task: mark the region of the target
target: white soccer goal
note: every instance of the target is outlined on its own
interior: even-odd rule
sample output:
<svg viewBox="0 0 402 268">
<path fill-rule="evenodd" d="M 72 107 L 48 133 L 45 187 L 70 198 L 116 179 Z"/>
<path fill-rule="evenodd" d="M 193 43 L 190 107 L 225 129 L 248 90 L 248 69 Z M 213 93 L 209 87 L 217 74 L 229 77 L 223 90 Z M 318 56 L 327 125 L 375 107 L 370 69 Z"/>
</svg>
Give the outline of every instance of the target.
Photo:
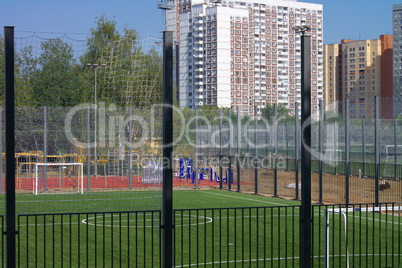
<svg viewBox="0 0 402 268">
<path fill-rule="evenodd" d="M 395 145 L 385 145 L 385 151 L 386 161 L 393 160 L 395 159 L 399 151 L 402 152 L 402 145 L 396 145 L 396 148 Z"/>
<path fill-rule="evenodd" d="M 35 166 L 35 177 L 33 181 L 33 194 L 46 193 L 78 193 L 83 194 L 83 163 L 36 163 Z"/>
<path fill-rule="evenodd" d="M 345 267 L 347 268 L 350 267 L 349 241 L 348 236 L 348 217 L 355 217 L 354 222 L 358 222 L 362 221 L 367 222 L 368 220 L 375 221 L 373 217 L 370 217 L 367 213 L 390 213 L 396 211 L 401 212 L 402 208 L 401 206 L 385 206 L 377 206 L 373 207 L 369 206 L 363 207 L 343 207 L 326 209 L 324 214 L 325 218 L 324 235 L 324 268 L 330 267 L 330 219 L 329 221 L 330 215 L 336 215 L 334 214 L 342 215 L 343 219 L 343 226 L 344 236 L 343 240 L 345 252 L 346 263 Z M 366 213 L 364 216 L 359 213 Z M 342 223 L 342 220 L 337 222 Z"/>
</svg>

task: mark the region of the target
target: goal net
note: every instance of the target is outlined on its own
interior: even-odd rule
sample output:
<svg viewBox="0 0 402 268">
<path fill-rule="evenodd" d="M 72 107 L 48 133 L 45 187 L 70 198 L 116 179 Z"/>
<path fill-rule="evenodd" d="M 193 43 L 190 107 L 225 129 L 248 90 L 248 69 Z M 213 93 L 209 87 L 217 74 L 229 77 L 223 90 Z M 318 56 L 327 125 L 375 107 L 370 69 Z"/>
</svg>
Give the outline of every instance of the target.
<svg viewBox="0 0 402 268">
<path fill-rule="evenodd" d="M 37 163 L 34 167 L 35 175 L 33 183 L 33 194 L 46 193 L 79 193 L 83 194 L 83 163 Z"/>
</svg>

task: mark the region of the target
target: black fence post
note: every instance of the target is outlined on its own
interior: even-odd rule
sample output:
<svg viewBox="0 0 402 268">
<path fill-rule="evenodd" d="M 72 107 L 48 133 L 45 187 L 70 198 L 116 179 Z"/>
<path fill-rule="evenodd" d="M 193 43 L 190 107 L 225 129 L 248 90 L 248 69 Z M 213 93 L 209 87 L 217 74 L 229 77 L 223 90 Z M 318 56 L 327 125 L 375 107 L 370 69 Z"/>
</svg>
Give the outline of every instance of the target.
<svg viewBox="0 0 402 268">
<path fill-rule="evenodd" d="M 272 125 L 273 136 L 274 148 L 274 156 L 273 160 L 274 170 L 273 168 L 274 174 L 274 197 L 278 197 L 278 171 L 277 167 L 278 163 L 277 164 L 278 156 L 278 127 L 277 123 L 278 119 L 277 110 L 277 104 L 274 104 L 274 117 Z"/>
<path fill-rule="evenodd" d="M 286 160 L 285 158 L 286 164 L 286 170 L 288 173 L 289 169 L 289 137 L 288 132 L 289 128 L 288 126 L 288 122 L 286 122 L 285 127 L 285 136 L 286 142 L 285 140 L 286 144 Z"/>
<path fill-rule="evenodd" d="M 348 98 L 346 98 L 345 101 L 345 108 L 344 106 L 345 116 L 345 200 L 344 200 L 347 205 L 350 203 L 350 151 L 350 116 L 349 112 L 350 102 Z"/>
<path fill-rule="evenodd" d="M 90 125 L 90 107 L 87 107 L 87 191 L 90 191 L 91 187 L 90 183 L 91 179 L 91 163 L 90 159 L 91 155 L 91 144 Z"/>
<path fill-rule="evenodd" d="M 43 158 L 44 163 L 47 163 L 48 148 L 47 143 L 48 138 L 47 137 L 47 128 L 48 130 L 47 123 L 47 108 L 45 105 L 43 108 L 43 123 L 44 121 L 43 128 L 44 133 L 43 136 L 43 148 L 44 160 Z M 44 166 L 44 185 L 43 187 L 45 192 L 47 192 L 47 166 Z"/>
<path fill-rule="evenodd" d="M 163 84 L 163 124 L 162 122 L 163 144 L 163 220 L 162 224 L 163 234 L 163 259 L 164 267 L 169 268 L 173 267 L 173 187 L 173 163 L 172 159 L 173 147 L 173 95 L 173 32 L 169 31 L 165 31 L 163 34 Z"/>
<path fill-rule="evenodd" d="M 323 135 L 324 127 L 324 110 L 323 101 L 319 99 L 319 204 L 323 204 L 323 186 L 324 160 L 323 161 L 324 147 Z"/>
<path fill-rule="evenodd" d="M 6 229 L 5 233 L 6 237 L 7 268 L 16 267 L 16 237 L 15 206 L 16 208 L 15 199 L 15 115 L 14 86 L 15 78 L 14 74 L 15 72 L 14 65 L 15 61 L 14 57 L 15 53 L 14 46 L 14 27 L 10 26 L 4 27 L 5 47 L 5 126 L 5 161 L 6 168 L 5 172 L 6 186 Z"/>
<path fill-rule="evenodd" d="M 379 97 L 375 95 L 375 203 L 377 207 L 379 204 L 379 189 L 380 169 L 380 112 Z"/>
<path fill-rule="evenodd" d="M 362 163 L 363 161 L 361 176 L 364 177 L 365 175 L 366 158 L 366 152 L 365 147 L 366 149 L 365 142 L 365 119 L 363 119 L 362 122 Z"/>
<path fill-rule="evenodd" d="M 223 169 L 222 165 L 223 159 L 223 150 L 222 146 L 223 142 L 222 132 L 223 126 L 223 121 L 222 116 L 223 118 L 222 112 L 222 108 L 220 108 L 219 111 L 219 189 L 222 189 L 223 187 L 222 183 L 223 177 Z"/>
<path fill-rule="evenodd" d="M 196 108 L 195 111 L 195 128 L 196 130 L 194 134 L 195 134 L 195 138 L 194 136 L 195 142 L 194 141 L 195 147 L 195 154 L 194 165 L 194 169 L 195 179 L 194 177 L 195 189 L 198 190 L 199 188 L 199 179 L 198 181 L 199 175 L 199 164 L 198 159 L 199 155 L 198 140 L 198 131 L 199 133 L 198 126 L 198 114 L 199 108 Z"/>
<path fill-rule="evenodd" d="M 133 159 L 132 150 L 131 146 L 128 146 L 129 154 L 129 162 L 128 166 L 129 170 L 128 169 L 129 183 L 129 189 L 132 190 L 133 172 Z M 130 145 L 132 145 L 133 139 L 133 133 L 132 128 L 133 130 L 132 121 L 133 120 L 130 120 L 129 125 L 129 132 L 128 130 L 129 136 L 128 138 Z M 129 107 L 129 118 L 133 117 L 132 116 L 132 107 Z M 106 170 L 104 170 L 104 174 L 106 177 Z M 152 112 L 151 114 L 153 114 Z"/>
<path fill-rule="evenodd" d="M 232 146 L 233 132 L 231 116 L 231 108 L 229 108 L 228 111 L 228 134 L 228 157 L 229 157 L 228 161 L 229 165 L 229 169 L 227 177 L 227 180 L 228 190 L 231 191 L 232 175 L 231 177 L 232 171 Z M 233 179 L 234 181 L 234 178 Z"/>
<path fill-rule="evenodd" d="M 295 109 L 295 200 L 299 200 L 299 151 L 300 145 L 299 141 L 300 135 L 300 128 L 298 116 L 299 112 L 299 107 L 297 103 L 296 102 Z"/>
<path fill-rule="evenodd" d="M 258 109 L 256 105 L 254 108 L 254 149 L 254 154 L 256 159 L 258 159 L 257 137 L 258 118 Z M 258 183 L 259 183 L 258 172 L 258 166 L 256 166 L 255 161 L 251 161 L 254 163 L 252 164 L 254 167 L 254 175 L 255 185 L 254 194 L 257 195 L 259 190 Z"/>
<path fill-rule="evenodd" d="M 3 188 L 2 184 L 3 180 L 3 158 L 2 154 L 3 150 L 3 126 L 2 128 L 3 122 L 3 108 L 4 107 L 0 106 L 0 193 L 3 193 Z"/>
<path fill-rule="evenodd" d="M 397 180 L 397 170 L 398 158 L 397 141 L 397 119 L 395 119 L 393 120 L 394 124 L 394 130 L 393 134 L 394 136 L 394 180 Z"/>
<path fill-rule="evenodd" d="M 305 31 L 310 29 L 306 27 L 302 30 L 301 43 L 301 94 L 301 115 L 302 127 L 301 132 L 302 136 L 301 157 L 301 176 L 302 180 L 301 191 L 300 226 L 300 237 L 301 241 L 300 245 L 301 267 L 304 268 L 310 268 L 312 265 L 312 238 L 311 223 L 312 219 L 311 196 L 311 127 L 311 36 L 305 35 Z"/>
<path fill-rule="evenodd" d="M 237 192 L 240 192 L 241 190 L 241 185 L 240 187 L 241 179 L 241 164 L 240 160 L 241 154 L 241 150 L 242 134 L 241 129 L 242 129 L 241 125 L 240 106 L 238 106 L 237 109 L 237 152 L 237 156 L 236 160 L 237 166 Z"/>
</svg>

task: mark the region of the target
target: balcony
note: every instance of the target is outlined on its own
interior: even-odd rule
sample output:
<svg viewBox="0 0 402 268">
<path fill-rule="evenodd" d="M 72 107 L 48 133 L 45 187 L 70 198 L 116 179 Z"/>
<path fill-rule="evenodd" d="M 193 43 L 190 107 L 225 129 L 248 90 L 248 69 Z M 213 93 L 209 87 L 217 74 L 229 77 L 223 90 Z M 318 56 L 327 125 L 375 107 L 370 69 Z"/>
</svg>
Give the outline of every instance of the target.
<svg viewBox="0 0 402 268">
<path fill-rule="evenodd" d="M 196 19 L 195 19 L 194 23 L 197 25 L 203 24 L 203 20 L 201 16 L 201 18 L 199 17 Z"/>
<path fill-rule="evenodd" d="M 203 93 L 203 87 L 201 86 L 197 87 L 193 90 L 196 92 Z"/>
</svg>

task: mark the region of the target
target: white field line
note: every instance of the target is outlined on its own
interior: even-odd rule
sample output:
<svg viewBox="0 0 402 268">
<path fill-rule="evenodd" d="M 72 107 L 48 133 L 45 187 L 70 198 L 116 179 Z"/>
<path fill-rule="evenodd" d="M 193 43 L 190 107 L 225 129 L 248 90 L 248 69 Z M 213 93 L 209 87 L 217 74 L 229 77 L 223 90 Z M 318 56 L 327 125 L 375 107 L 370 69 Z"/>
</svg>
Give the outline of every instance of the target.
<svg viewBox="0 0 402 268">
<path fill-rule="evenodd" d="M 104 220 L 102 215 L 96 217 L 91 217 L 80 220 L 80 222 L 71 222 L 67 220 L 66 222 L 48 223 L 39 223 L 21 224 L 20 228 L 35 226 L 54 226 L 70 224 L 73 225 L 83 224 L 91 226 L 108 227 L 114 226 L 118 227 L 143 228 L 158 228 L 161 226 L 145 226 L 141 223 L 154 221 L 158 222 L 157 216 L 155 219 L 142 219 L 138 220 L 139 225 L 120 225 L 120 223 L 126 223 L 128 220 Z M 289 215 L 282 215 L 272 214 L 264 216 L 265 215 L 255 216 L 246 215 L 232 216 L 227 217 L 225 216 L 218 217 L 206 216 L 200 216 L 196 217 L 195 215 L 183 215 L 187 220 L 192 221 L 188 217 L 196 218 L 197 221 L 202 219 L 205 221 L 193 223 L 177 224 L 176 223 L 175 227 L 185 227 L 189 226 L 209 224 L 215 220 L 217 220 L 213 218 L 222 219 L 234 219 L 255 218 L 288 217 L 299 216 L 299 214 Z M 383 222 L 381 223 L 387 224 L 400 225 L 400 223 L 396 221 L 388 221 L 376 219 L 370 219 L 369 217 L 368 226 L 371 226 L 371 221 Z M 361 219 L 362 224 L 366 224 L 365 218 L 361 218 L 357 216 L 352 216 Z M 95 218 L 100 219 L 96 225 L 93 221 L 88 221 Z M 127 218 L 124 214 L 122 218 Z M 109 218 L 112 216 L 107 216 L 104 218 Z M 181 221 L 179 219 L 178 223 Z M 116 223 L 116 225 L 113 224 Z"/>
<path fill-rule="evenodd" d="M 17 199 L 16 203 L 42 203 L 51 201 L 52 202 L 64 202 L 91 201 L 105 201 L 124 200 L 128 200 L 145 199 L 158 197 L 162 197 L 159 195 L 155 196 L 149 196 L 139 197 L 121 198 L 116 198 L 98 199 L 90 199 L 92 198 L 84 199 L 77 199 L 59 200 L 22 200 L 18 201 Z M 4 203 L 5 201 L 1 202 L 0 203 Z"/>
<path fill-rule="evenodd" d="M 351 215 L 345 214 L 350 217 L 351 216 L 355 218 L 360 219 L 361 222 L 365 223 L 367 218 L 368 225 L 369 227 L 370 222 L 374 221 L 383 223 L 388 224 L 393 224 L 400 225 L 401 223 L 401 221 L 391 221 L 383 220 L 375 218 L 373 217 L 377 214 L 373 213 L 372 212 L 373 218 L 361 217 L 362 216 L 355 215 Z M 391 215 L 379 214 L 380 216 L 385 217 L 401 217 L 399 216 Z M 368 213 L 373 211 L 366 211 L 368 212 L 364 212 L 364 213 Z"/>
<path fill-rule="evenodd" d="M 209 192 L 205 191 L 199 191 L 206 194 L 208 194 L 220 196 L 228 197 L 232 198 L 245 200 L 250 201 L 259 202 L 269 204 L 281 206 L 290 206 L 285 204 L 279 203 L 268 201 L 256 199 L 241 197 L 230 195 L 214 193 Z"/>
<path fill-rule="evenodd" d="M 263 200 L 251 199 L 252 198 L 239 197 L 225 194 L 213 193 L 205 191 L 199 191 L 206 194 L 208 194 L 222 196 L 245 200 L 259 202 L 276 205 L 283 206 L 290 206 L 284 204 L 273 202 Z M 390 222 L 383 220 L 375 219 L 371 219 L 374 221 L 378 221 L 378 222 L 395 224 L 399 225 L 401 223 L 393 221 L 391 222 Z M 354 217 L 361 219 L 361 217 L 355 215 Z M 319 208 L 315 209 L 318 210 L 318 209 Z"/>
<path fill-rule="evenodd" d="M 186 214 L 182 215 L 186 221 L 193 219 L 200 220 L 205 220 L 202 222 L 188 224 L 184 224 L 183 226 L 196 225 L 200 225 L 212 223 L 214 219 L 232 219 L 255 218 L 260 218 L 281 217 L 287 217 L 298 216 L 298 214 L 292 215 L 278 215 L 274 214 L 266 215 L 266 217 L 262 215 L 256 216 L 245 215 L 233 216 L 228 216 L 230 217 L 225 216 L 217 217 L 219 216 L 212 217 L 211 215 L 207 216 L 201 215 L 197 216 L 192 214 L 191 215 Z M 99 224 L 95 224 L 100 227 L 104 226 L 108 227 L 112 226 L 104 223 L 110 223 L 108 224 L 117 223 L 126 223 L 128 220 L 109 220 L 105 218 L 111 218 L 110 214 L 105 216 L 100 215 L 95 217 L 90 217 L 82 219 L 81 222 L 74 222 L 70 223 L 74 225 L 81 223 L 91 225 L 95 225 L 93 222 L 95 218 L 98 219 Z M 68 220 L 65 222 L 49 223 L 43 224 L 45 223 L 41 223 L 33 224 L 35 223 L 27 224 L 21 224 L 21 227 L 30 226 L 58 225 L 66 224 L 70 224 Z M 141 223 L 148 222 L 157 221 L 158 219 L 155 214 L 154 219 L 149 218 L 143 219 L 139 219 L 137 223 L 143 224 Z M 127 218 L 127 215 L 122 215 L 121 218 Z M 176 227 L 182 227 L 182 225 L 175 224 Z M 120 218 L 120 216 L 116 216 L 112 218 Z M 143 215 L 137 215 L 137 217 L 141 217 Z M 138 227 L 144 227 L 143 225 L 139 225 Z M 154 226 L 144 226 L 147 227 L 156 227 Z M 180 214 L 176 214 L 176 216 L 181 216 Z M 123 225 L 120 227 L 128 227 Z M 180 223 L 180 220 L 176 221 Z M 137 226 L 129 226 L 131 227 L 135 227 Z M 91 222 L 88 220 L 92 220 Z"/>
<path fill-rule="evenodd" d="M 195 267 L 220 264 L 229 264 L 234 263 L 249 262 L 270 261 L 292 260 L 301 258 L 298 255 L 293 257 L 282 257 L 270 258 L 260 259 L 238 260 L 229 260 L 211 262 L 194 264 L 190 264 L 184 265 L 174 266 L 175 268 L 184 267 L 192 267 L 197 266 Z M 349 257 L 358 257 L 360 258 L 366 256 L 364 257 L 383 256 L 395 256 L 399 257 L 400 255 L 396 253 L 394 254 L 375 254 L 355 253 L 354 255 L 350 254 Z M 331 255 L 330 258 L 333 258 L 346 257 L 346 255 Z M 313 258 L 324 258 L 324 256 L 313 256 Z"/>
</svg>

